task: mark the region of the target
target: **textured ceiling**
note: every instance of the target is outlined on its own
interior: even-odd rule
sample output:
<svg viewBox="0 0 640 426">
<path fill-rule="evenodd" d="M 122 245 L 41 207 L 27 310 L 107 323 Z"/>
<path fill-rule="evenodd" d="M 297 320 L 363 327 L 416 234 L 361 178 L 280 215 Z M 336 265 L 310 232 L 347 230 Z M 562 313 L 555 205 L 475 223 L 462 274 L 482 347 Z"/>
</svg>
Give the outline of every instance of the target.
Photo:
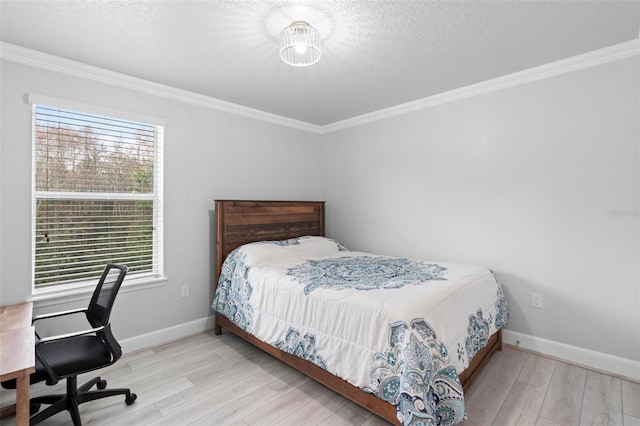
<svg viewBox="0 0 640 426">
<path fill-rule="evenodd" d="M 640 25 L 640 2 L 594 1 L 320 1 L 66 1 L 11 1 L 1 0 L 0 40 L 9 43 L 317 125 L 325 125 L 597 49 L 638 38 Z M 307 20 L 322 32 L 323 56 L 319 63 L 308 68 L 297 68 L 286 65 L 279 59 L 277 35 L 281 28 L 299 19 Z"/>
</svg>

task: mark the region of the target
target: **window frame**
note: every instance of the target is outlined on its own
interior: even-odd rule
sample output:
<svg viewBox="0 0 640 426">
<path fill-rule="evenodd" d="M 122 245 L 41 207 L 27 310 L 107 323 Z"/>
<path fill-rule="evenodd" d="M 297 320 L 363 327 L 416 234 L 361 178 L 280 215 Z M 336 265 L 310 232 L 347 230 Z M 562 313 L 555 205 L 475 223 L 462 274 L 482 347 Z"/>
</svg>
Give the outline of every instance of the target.
<svg viewBox="0 0 640 426">
<path fill-rule="evenodd" d="M 165 123 L 163 119 L 153 116 L 114 109 L 36 94 L 28 94 L 26 98 L 32 109 L 31 131 L 32 137 L 31 160 L 32 164 L 31 201 L 31 278 L 32 300 L 37 301 L 84 294 L 92 292 L 99 277 L 70 283 L 61 283 L 39 287 L 35 283 L 37 199 L 58 199 L 62 196 L 67 199 L 82 200 L 153 200 L 153 260 L 152 271 L 128 276 L 123 285 L 123 292 L 128 287 L 139 289 L 165 285 L 164 266 L 164 164 L 163 158 L 164 132 Z M 38 105 L 70 110 L 77 112 L 100 115 L 117 119 L 140 122 L 154 126 L 154 151 L 153 155 L 154 169 L 154 185 L 153 194 L 101 193 L 46 191 L 36 191 L 36 179 L 35 156 L 37 143 L 36 126 L 36 109 Z"/>
</svg>

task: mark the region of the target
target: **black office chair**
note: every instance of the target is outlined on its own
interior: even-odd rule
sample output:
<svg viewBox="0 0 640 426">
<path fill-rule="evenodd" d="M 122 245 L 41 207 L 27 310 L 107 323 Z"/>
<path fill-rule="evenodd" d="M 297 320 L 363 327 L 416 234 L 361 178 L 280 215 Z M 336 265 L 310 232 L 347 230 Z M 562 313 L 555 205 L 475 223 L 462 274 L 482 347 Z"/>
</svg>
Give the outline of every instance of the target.
<svg viewBox="0 0 640 426">
<path fill-rule="evenodd" d="M 31 399 L 31 413 L 30 424 L 34 425 L 64 410 L 69 410 L 74 426 L 82 425 L 78 408 L 79 404 L 101 398 L 124 394 L 126 405 L 132 405 L 138 397 L 128 389 L 106 389 L 107 381 L 97 377 L 77 388 L 77 375 L 108 366 L 116 362 L 122 355 L 121 347 L 112 334 L 109 319 L 112 307 L 119 289 L 128 270 L 127 266 L 108 264 L 105 269 L 90 300 L 89 306 L 85 308 L 38 316 L 32 322 L 71 314 L 84 313 L 92 329 L 50 337 L 41 338 L 36 334 L 37 340 L 35 349 L 36 359 L 35 371 L 30 378 L 31 384 L 43 381 L 48 385 L 56 385 L 60 379 L 66 379 L 66 394 L 39 396 Z M 15 388 L 15 380 L 2 383 L 3 387 Z M 51 404 L 46 409 L 39 411 L 41 404 Z M 97 390 L 89 390 L 95 385 Z"/>
</svg>

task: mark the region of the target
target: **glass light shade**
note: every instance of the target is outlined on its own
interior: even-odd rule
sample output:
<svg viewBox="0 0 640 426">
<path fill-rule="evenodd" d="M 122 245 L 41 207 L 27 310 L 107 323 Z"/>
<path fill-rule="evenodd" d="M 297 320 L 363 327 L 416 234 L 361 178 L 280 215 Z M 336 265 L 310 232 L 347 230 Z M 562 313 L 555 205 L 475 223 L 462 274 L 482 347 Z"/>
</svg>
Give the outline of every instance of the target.
<svg viewBox="0 0 640 426">
<path fill-rule="evenodd" d="M 296 21 L 289 26 L 283 29 L 280 34 L 280 56 L 283 61 L 289 65 L 302 67 L 311 65 L 317 63 L 320 59 L 321 55 L 320 44 L 320 35 L 318 31 L 306 22 L 302 21 Z"/>
</svg>

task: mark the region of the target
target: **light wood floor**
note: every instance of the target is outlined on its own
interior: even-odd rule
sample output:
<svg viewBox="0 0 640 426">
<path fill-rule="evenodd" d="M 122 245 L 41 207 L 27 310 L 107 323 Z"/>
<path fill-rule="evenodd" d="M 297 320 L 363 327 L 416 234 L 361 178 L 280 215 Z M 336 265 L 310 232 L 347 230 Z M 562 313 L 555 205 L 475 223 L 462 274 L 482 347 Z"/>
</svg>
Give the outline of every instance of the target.
<svg viewBox="0 0 640 426">
<path fill-rule="evenodd" d="M 269 356 L 229 333 L 218 336 L 205 333 L 126 356 L 100 374 L 111 387 L 130 387 L 139 397 L 132 406 L 125 406 L 123 397 L 114 397 L 81 405 L 80 412 L 84 425 L 294 425 L 383 425 L 387 423 Z M 467 421 L 463 425 L 640 425 L 640 384 L 616 378 L 507 347 L 496 354 L 466 394 Z M 32 394 L 64 392 L 64 384 L 60 383 L 54 389 L 40 384 L 32 386 Z M 46 421 L 41 425 L 68 425 L 71 419 L 65 411 Z M 1 391 L 0 400 L 3 406 L 14 398 L 11 391 Z M 15 425 L 15 417 L 1 420 L 2 425 Z"/>
</svg>

